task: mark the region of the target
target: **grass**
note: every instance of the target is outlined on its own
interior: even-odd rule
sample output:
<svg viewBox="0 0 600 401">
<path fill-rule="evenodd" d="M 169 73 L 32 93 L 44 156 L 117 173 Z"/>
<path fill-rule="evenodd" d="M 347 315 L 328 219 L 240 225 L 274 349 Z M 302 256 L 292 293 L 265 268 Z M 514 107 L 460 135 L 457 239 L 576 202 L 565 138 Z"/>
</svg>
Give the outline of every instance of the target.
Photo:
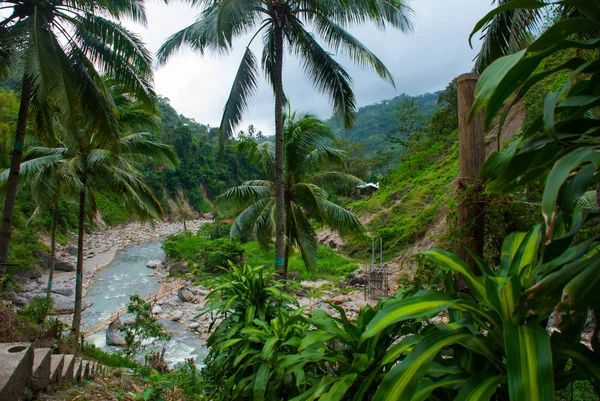
<svg viewBox="0 0 600 401">
<path fill-rule="evenodd" d="M 409 161 L 405 161 L 396 169 L 392 171 L 387 179 L 371 197 L 350 203 L 346 206 L 358 216 L 372 215 L 371 219 L 366 225 L 367 230 L 375 237 L 383 239 L 384 259 L 389 260 L 405 247 L 410 245 L 424 236 L 427 231 L 439 218 L 445 209 L 449 209 L 456 200 L 452 183 L 458 175 L 458 147 L 456 141 L 450 145 L 440 142 L 432 143 L 415 150 Z M 351 240 L 351 246 L 361 258 L 370 257 L 371 244 L 362 239 Z"/>
<path fill-rule="evenodd" d="M 92 359 L 106 366 L 116 368 L 123 368 L 140 369 L 144 367 L 141 364 L 130 358 L 118 353 L 110 353 L 97 348 L 93 345 L 87 345 L 81 350 L 81 355 Z"/>
<path fill-rule="evenodd" d="M 289 264 L 289 270 L 292 276 L 297 277 L 302 280 L 312 280 L 325 279 L 334 280 L 344 277 L 349 273 L 359 268 L 358 262 L 340 255 L 335 251 L 328 247 L 319 244 L 318 249 L 318 259 L 317 266 L 313 271 L 308 271 L 305 267 L 299 252 L 295 251 L 290 257 Z M 272 266 L 275 258 L 274 247 L 271 247 L 270 251 L 266 253 L 259 247 L 258 243 L 253 240 L 243 245 L 245 250 L 244 256 L 246 263 L 252 266 L 259 266 L 263 265 Z"/>
</svg>

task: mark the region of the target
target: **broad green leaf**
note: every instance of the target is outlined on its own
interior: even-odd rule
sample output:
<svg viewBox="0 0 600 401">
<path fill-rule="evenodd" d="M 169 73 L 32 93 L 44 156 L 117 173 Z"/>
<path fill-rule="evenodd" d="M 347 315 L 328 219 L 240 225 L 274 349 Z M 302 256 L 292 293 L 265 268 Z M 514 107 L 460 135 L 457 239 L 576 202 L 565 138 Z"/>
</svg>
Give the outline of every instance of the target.
<svg viewBox="0 0 600 401">
<path fill-rule="evenodd" d="M 265 394 L 270 373 L 270 369 L 269 364 L 263 363 L 258 370 L 254 384 L 254 401 L 264 401 Z"/>
<path fill-rule="evenodd" d="M 504 377 L 496 375 L 487 376 L 483 374 L 479 374 L 472 377 L 462 386 L 461 390 L 454 401 L 489 401 L 496 391 L 498 385 L 504 382 Z"/>
<path fill-rule="evenodd" d="M 301 351 L 315 344 L 323 343 L 335 337 L 335 334 L 333 333 L 321 331 L 316 330 L 308 333 L 304 337 L 301 342 L 298 350 Z"/>
<path fill-rule="evenodd" d="M 410 400 L 413 396 L 418 386 L 425 375 L 431 362 L 440 350 L 448 346 L 467 340 L 472 337 L 472 334 L 463 329 L 445 331 L 439 330 L 426 335 L 423 339 L 402 362 L 395 366 L 387 373 L 374 396 L 373 401 L 399 401 Z"/>
<path fill-rule="evenodd" d="M 560 269 L 550 274 L 522 294 L 518 302 L 518 308 L 524 311 L 532 310 L 540 314 L 549 313 L 560 300 L 564 287 L 575 277 L 586 269 L 592 269 L 596 266 L 600 265 L 600 253 L 586 256 L 564 266 Z"/>
<path fill-rule="evenodd" d="M 567 38 L 574 33 L 584 32 L 588 30 L 592 31 L 600 29 L 600 22 L 585 18 L 568 18 L 556 22 L 537 38 L 534 42 L 529 45 L 528 50 L 530 52 L 539 52 L 553 46 L 560 41 Z"/>
<path fill-rule="evenodd" d="M 504 324 L 504 344 L 506 352 L 508 387 L 511 401 L 554 401 L 554 378 L 550 340 L 548 333 L 538 326 Z"/>
<path fill-rule="evenodd" d="M 509 274 L 512 261 L 520 246 L 528 233 L 522 232 L 512 232 L 505 238 L 502 244 L 501 252 L 500 257 L 500 266 L 502 270 L 502 275 L 506 278 Z"/>
<path fill-rule="evenodd" d="M 461 274 L 465 277 L 474 297 L 481 302 L 485 302 L 486 296 L 484 287 L 482 277 L 475 276 L 468 266 L 460 259 L 455 255 L 443 250 L 433 249 L 432 250 L 423 252 L 422 253 L 430 258 L 430 259 L 443 268 L 452 270 Z"/>
<path fill-rule="evenodd" d="M 412 349 L 418 342 L 422 337 L 418 335 L 414 335 L 405 338 L 386 352 L 384 357 L 381 362 L 381 365 L 384 365 L 395 362 L 401 355 L 406 353 Z"/>
<path fill-rule="evenodd" d="M 336 378 L 336 382 L 330 389 L 327 393 L 323 394 L 320 398 L 321 401 L 336 401 L 340 400 L 345 399 L 345 394 L 355 381 L 357 374 L 346 374 L 340 378 Z"/>
<path fill-rule="evenodd" d="M 262 350 L 262 354 L 261 355 L 264 360 L 269 360 L 272 356 L 273 350 L 279 339 L 278 337 L 271 337 L 266 341 L 264 346 Z"/>
<path fill-rule="evenodd" d="M 476 99 L 470 114 L 471 119 L 475 117 L 489 102 L 502 81 L 512 68 L 516 66 L 519 62 L 526 55 L 526 50 L 522 50 L 513 54 L 499 58 L 483 71 L 477 85 L 475 95 L 476 95 Z"/>
<path fill-rule="evenodd" d="M 381 310 L 368 325 L 361 337 L 361 342 L 378 334 L 388 326 L 404 320 L 430 316 L 434 315 L 447 308 L 457 301 L 457 299 L 453 299 L 443 293 L 435 291 L 424 291 L 403 299 L 392 299 L 386 302 Z"/>
<path fill-rule="evenodd" d="M 500 152 L 495 151 L 487 158 L 480 171 L 480 175 L 484 181 L 495 179 L 506 169 L 514 155 L 521 141 L 520 138 L 510 143 L 508 147 L 504 151 Z"/>
<path fill-rule="evenodd" d="M 584 163 L 593 163 L 597 170 L 600 166 L 600 153 L 595 151 L 595 146 L 583 146 L 575 149 L 563 156 L 556 162 L 547 179 L 542 201 L 542 212 L 546 225 L 546 237 L 553 238 L 553 231 L 557 216 L 556 205 L 560 190 L 565 181 L 569 178 L 571 172 Z"/>
<path fill-rule="evenodd" d="M 442 379 L 437 381 L 425 380 L 418 388 L 414 395 L 410 401 L 424 401 L 428 399 L 428 398 L 435 389 L 442 387 L 453 387 L 459 385 L 461 386 L 467 381 L 464 376 L 458 375 L 454 375 L 452 376 L 448 376 Z"/>
</svg>

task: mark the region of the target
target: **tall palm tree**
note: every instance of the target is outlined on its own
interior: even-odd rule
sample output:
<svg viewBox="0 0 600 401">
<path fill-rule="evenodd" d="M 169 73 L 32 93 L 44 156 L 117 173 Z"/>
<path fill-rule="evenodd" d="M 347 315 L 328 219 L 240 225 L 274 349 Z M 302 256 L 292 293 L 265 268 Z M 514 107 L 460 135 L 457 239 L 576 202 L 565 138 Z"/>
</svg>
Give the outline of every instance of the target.
<svg viewBox="0 0 600 401">
<path fill-rule="evenodd" d="M 307 269 L 316 266 L 317 248 L 316 234 L 311 224 L 311 220 L 325 224 L 341 234 L 361 232 L 363 228 L 360 222 L 352 213 L 328 200 L 329 192 L 325 189 L 353 188 L 362 181 L 356 177 L 343 172 L 345 165 L 345 152 L 326 146 L 319 145 L 323 139 L 334 139 L 330 126 L 310 115 L 304 115 L 297 118 L 294 112 L 290 115 L 283 115 L 284 129 L 284 182 L 286 219 L 285 224 L 286 239 L 283 269 L 283 277 L 287 278 L 287 270 L 291 245 L 298 246 Z M 276 198 L 273 181 L 252 180 L 230 189 L 218 197 L 218 204 L 224 211 L 237 216 L 232 225 L 230 234 L 232 238 L 252 229 L 257 240 L 263 247 L 268 248 L 273 236 Z M 251 139 L 238 144 L 240 151 L 246 153 L 262 172 L 268 176 L 275 170 L 275 145 L 271 142 L 258 143 Z"/>
<path fill-rule="evenodd" d="M 100 72 L 112 76 L 140 100 L 150 105 L 154 103 L 155 95 L 151 87 L 152 77 L 151 56 L 139 38 L 127 30 L 115 20 L 126 18 L 145 23 L 145 13 L 142 2 L 135 0 L 108 1 L 82 0 L 75 1 L 67 0 L 12 0 L 2 2 L 2 9 L 13 11 L 0 22 L 0 76 L 13 68 L 23 72 L 19 109 L 0 234 L 0 265 L 7 262 L 12 216 L 19 178 L 25 131 L 31 114 L 38 133 L 52 135 L 52 120 L 58 112 L 70 131 L 77 130 L 79 120 L 86 119 L 91 125 L 99 127 L 97 134 L 105 140 L 118 139 L 118 125 L 113 100 L 108 89 L 101 78 Z"/>
<path fill-rule="evenodd" d="M 267 79 L 273 87 L 275 102 L 275 170 L 276 217 L 275 222 L 276 242 L 275 267 L 283 268 L 285 215 L 283 181 L 284 177 L 283 157 L 284 149 L 282 112 L 285 98 L 282 81 L 283 55 L 285 48 L 300 58 L 304 69 L 318 90 L 329 95 L 336 116 L 342 120 L 345 127 L 354 125 L 356 104 L 349 74 L 317 40 L 307 28 L 310 27 L 334 53 L 345 53 L 359 65 L 373 68 L 380 76 L 393 84 L 392 76 L 380 60 L 359 41 L 344 29 L 351 24 L 372 21 L 383 29 L 388 24 L 403 31 L 410 31 L 412 11 L 406 4 L 407 0 L 375 0 L 371 1 L 351 0 L 247 0 L 243 1 L 221 0 L 211 1 L 201 0 L 202 11 L 194 23 L 168 38 L 158 51 L 158 62 L 165 63 L 181 46 L 186 45 L 202 54 L 208 50 L 225 54 L 231 49 L 233 38 L 255 31 L 248 43 L 226 104 L 220 126 L 221 145 L 231 136 L 236 126 L 240 122 L 252 96 L 256 90 L 258 69 L 256 58 L 250 48 L 253 41 L 262 33 L 263 47 L 261 64 Z"/>
<path fill-rule="evenodd" d="M 58 146 L 53 148 L 43 147 L 31 147 L 27 153 L 27 160 L 22 165 L 24 174 L 40 177 L 51 172 L 60 178 L 56 181 L 46 180 L 43 184 L 47 193 L 57 191 L 52 186 L 59 182 L 74 189 L 79 196 L 78 234 L 75 299 L 75 307 L 72 328 L 74 339 L 78 339 L 80 332 L 83 282 L 83 251 L 84 229 L 86 216 L 92 223 L 97 213 L 96 192 L 101 191 L 111 193 L 121 200 L 130 217 L 143 221 L 154 218 L 164 218 L 162 207 L 150 189 L 142 180 L 135 164 L 152 162 L 174 169 L 178 164 L 177 156 L 170 146 L 154 141 L 150 134 L 135 132 L 140 128 L 155 125 L 155 115 L 139 105 L 131 102 L 130 94 L 123 93 L 112 96 L 119 111 L 118 123 L 121 134 L 115 144 L 102 140 L 102 136 L 90 131 L 86 126 L 72 132 L 64 130 L 57 133 Z"/>
</svg>

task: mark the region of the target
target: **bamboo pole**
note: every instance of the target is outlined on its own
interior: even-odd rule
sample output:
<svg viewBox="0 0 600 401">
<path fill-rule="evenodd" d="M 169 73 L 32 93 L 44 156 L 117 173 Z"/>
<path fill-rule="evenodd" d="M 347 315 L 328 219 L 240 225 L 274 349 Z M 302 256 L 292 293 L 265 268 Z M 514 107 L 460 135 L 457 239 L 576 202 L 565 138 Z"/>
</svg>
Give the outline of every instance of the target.
<svg viewBox="0 0 600 401">
<path fill-rule="evenodd" d="M 482 111 L 472 119 L 468 119 L 475 99 L 475 90 L 479 75 L 471 73 L 459 76 L 457 80 L 458 105 L 459 145 L 459 168 L 458 191 L 459 198 L 458 219 L 458 227 L 461 234 L 457 254 L 462 260 L 466 262 L 474 273 L 481 274 L 475 261 L 469 254 L 466 249 L 470 249 L 476 256 L 483 257 L 484 225 L 484 206 L 481 183 L 479 176 L 479 172 L 485 160 L 485 150 L 483 120 Z M 458 280 L 459 287 L 464 287 L 466 283 L 462 280 Z"/>
</svg>

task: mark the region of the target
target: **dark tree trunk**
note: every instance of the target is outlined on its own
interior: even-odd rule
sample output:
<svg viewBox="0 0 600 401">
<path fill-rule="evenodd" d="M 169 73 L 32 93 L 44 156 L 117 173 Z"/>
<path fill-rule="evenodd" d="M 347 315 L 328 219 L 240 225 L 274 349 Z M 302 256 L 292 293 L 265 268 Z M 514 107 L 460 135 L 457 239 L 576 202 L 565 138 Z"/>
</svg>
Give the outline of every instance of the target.
<svg viewBox="0 0 600 401">
<path fill-rule="evenodd" d="M 290 237 L 291 239 L 291 225 L 288 221 L 288 225 L 286 231 L 285 255 L 284 265 L 283 267 L 282 276 L 285 281 L 288 277 L 288 269 L 291 244 Z"/>
<path fill-rule="evenodd" d="M 85 233 L 84 229 L 85 217 L 85 205 L 86 195 L 85 191 L 86 181 L 84 178 L 83 183 L 84 189 L 80 192 L 79 211 L 78 241 L 76 275 L 75 296 L 75 303 L 73 319 L 71 331 L 73 335 L 73 341 L 75 345 L 79 343 L 81 320 L 82 306 L 83 272 L 84 274 L 83 262 L 84 260 L 83 255 L 84 237 Z"/>
<path fill-rule="evenodd" d="M 285 216 L 284 201 L 284 148 L 283 125 L 282 115 L 283 103 L 282 66 L 283 62 L 283 32 L 281 26 L 276 25 L 274 30 L 275 42 L 275 72 L 274 76 L 275 98 L 275 196 L 276 200 L 275 223 L 275 233 L 276 237 L 275 246 L 275 268 L 282 271 L 284 267 L 284 256 L 285 250 L 284 229 Z"/>
<path fill-rule="evenodd" d="M 183 225 L 184 231 L 187 231 L 186 222 L 185 216 L 183 219 Z"/>
<path fill-rule="evenodd" d="M 56 202 L 54 210 L 54 215 L 52 231 L 51 242 L 51 253 L 49 263 L 49 272 L 47 290 L 47 297 L 50 297 L 52 288 L 54 271 L 55 264 L 56 242 L 56 234 L 58 222 L 58 202 Z"/>
<path fill-rule="evenodd" d="M 484 204 L 481 192 L 481 183 L 479 177 L 479 171 L 485 159 L 485 149 L 483 127 L 483 116 L 481 112 L 470 121 L 469 117 L 475 98 L 474 94 L 479 74 L 465 74 L 458 77 L 457 83 L 458 95 L 459 149 L 459 174 L 458 187 L 459 195 L 458 218 L 458 228 L 461 233 L 461 238 L 456 254 L 466 263 L 475 274 L 481 274 L 476 261 L 467 253 L 467 248 L 479 257 L 483 257 L 484 233 Z M 456 278 L 457 290 L 466 287 L 466 280 L 461 276 Z"/>
<path fill-rule="evenodd" d="M 28 119 L 32 88 L 32 80 L 25 74 L 23 79 L 18 117 L 15 136 L 14 147 L 11 158 L 10 173 L 7 183 L 5 200 L 0 235 L 0 266 L 7 263 L 8 259 L 8 251 L 11 233 L 12 219 L 19 178 L 24 142 Z M 5 268 L 0 267 L 0 280 L 4 277 Z"/>
</svg>

